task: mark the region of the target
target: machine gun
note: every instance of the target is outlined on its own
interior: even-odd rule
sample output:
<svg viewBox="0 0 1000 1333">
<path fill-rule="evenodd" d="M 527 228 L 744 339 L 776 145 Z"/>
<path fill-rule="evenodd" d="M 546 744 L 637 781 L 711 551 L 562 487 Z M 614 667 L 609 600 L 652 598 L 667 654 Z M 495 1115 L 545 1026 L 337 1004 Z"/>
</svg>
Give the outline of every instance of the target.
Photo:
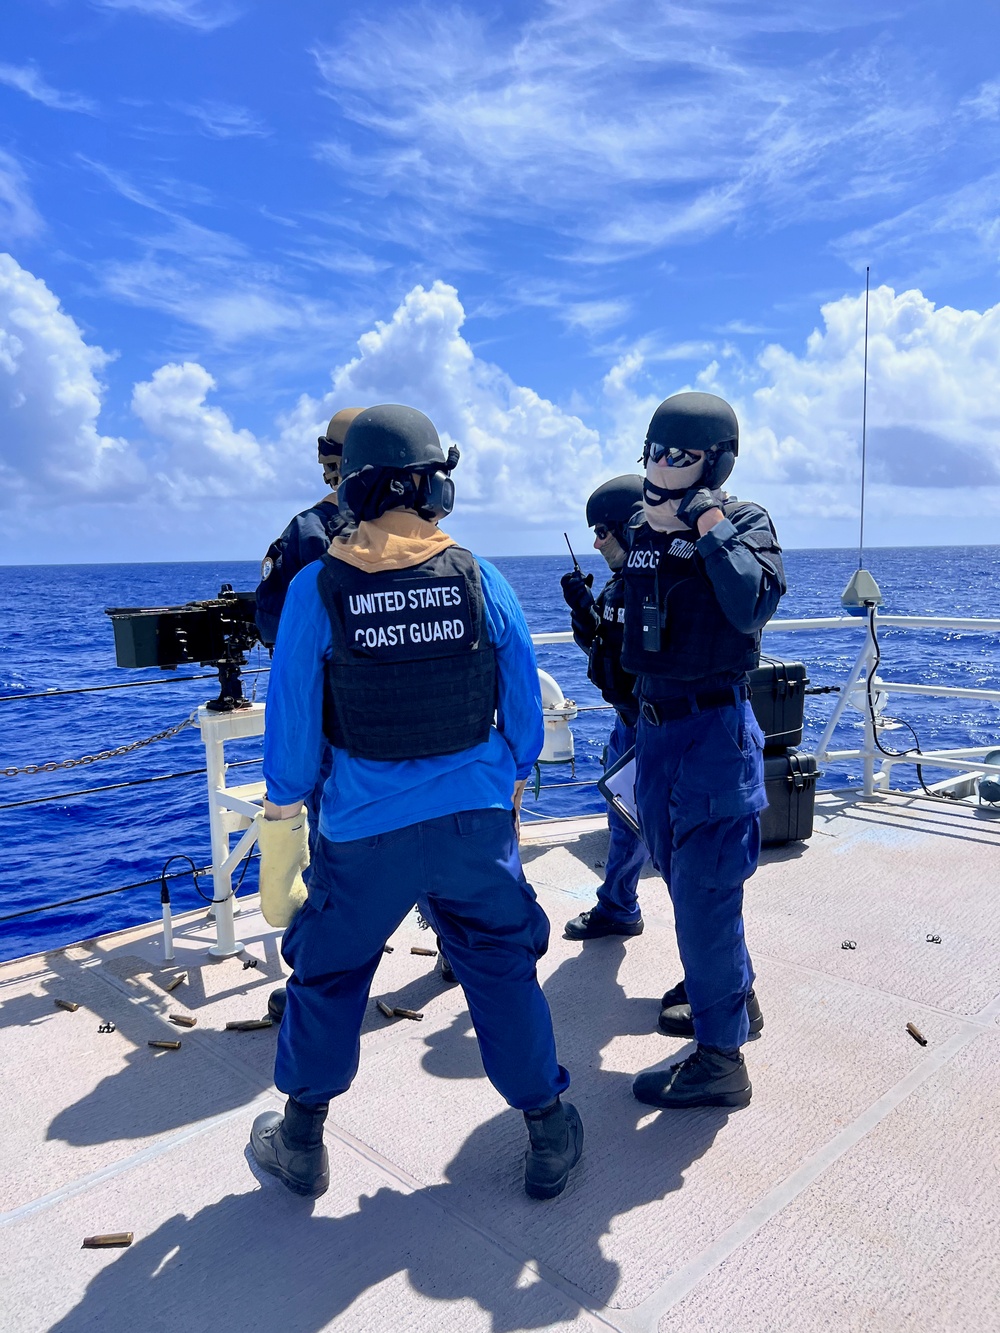
<svg viewBox="0 0 1000 1333">
<path fill-rule="evenodd" d="M 256 597 L 254 592 L 234 592 L 230 584 L 223 584 L 218 597 L 175 606 L 144 608 L 105 608 L 114 628 L 116 659 L 118 667 L 175 670 L 179 664 L 196 663 L 217 668 L 220 681 L 220 694 L 205 705 L 212 711 L 225 712 L 248 707 L 250 702 L 243 697 L 241 670 L 247 663 L 247 653 L 260 638 L 254 618 Z"/>
</svg>

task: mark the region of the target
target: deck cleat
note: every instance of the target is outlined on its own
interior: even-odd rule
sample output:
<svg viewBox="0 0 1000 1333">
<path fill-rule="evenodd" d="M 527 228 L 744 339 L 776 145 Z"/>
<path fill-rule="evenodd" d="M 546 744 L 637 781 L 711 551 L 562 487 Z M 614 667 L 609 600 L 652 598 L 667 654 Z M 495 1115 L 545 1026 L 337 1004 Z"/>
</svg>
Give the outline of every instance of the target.
<svg viewBox="0 0 1000 1333">
<path fill-rule="evenodd" d="M 584 1133 L 580 1117 L 575 1107 L 557 1097 L 548 1107 L 523 1113 L 530 1141 L 525 1157 L 525 1193 L 532 1198 L 542 1200 L 555 1198 L 565 1189 L 570 1172 L 577 1163 L 582 1153 Z"/>
</svg>

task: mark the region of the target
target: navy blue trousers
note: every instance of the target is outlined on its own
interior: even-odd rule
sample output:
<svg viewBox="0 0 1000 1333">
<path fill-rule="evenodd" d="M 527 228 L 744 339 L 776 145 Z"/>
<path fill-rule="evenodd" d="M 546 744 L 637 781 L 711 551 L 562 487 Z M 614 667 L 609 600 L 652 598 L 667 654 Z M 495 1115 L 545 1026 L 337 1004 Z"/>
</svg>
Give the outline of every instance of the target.
<svg viewBox="0 0 1000 1333">
<path fill-rule="evenodd" d="M 314 788 L 305 801 L 308 814 L 308 845 L 310 862 L 316 859 L 320 838 L 320 813 L 325 784 L 332 770 L 333 762 L 333 748 L 328 742 L 324 747 L 321 762 L 320 773 Z M 424 919 L 437 934 L 432 914 L 425 900 L 418 898 L 418 906 Z"/>
<path fill-rule="evenodd" d="M 641 716 L 637 728 L 636 795 L 640 824 L 653 864 L 666 881 L 674 909 L 677 940 L 698 1043 L 724 1050 L 735 1050 L 748 1039 L 746 997 L 755 977 L 745 943 L 742 910 L 744 881 L 756 870 L 760 845 L 759 812 L 766 804 L 763 775 L 763 736 L 748 702 L 712 709 L 654 727 Z"/>
<path fill-rule="evenodd" d="M 637 895 L 637 882 L 648 855 L 645 845 L 631 827 L 609 804 L 608 808 L 609 846 L 604 882 L 598 891 L 598 902 L 603 913 L 616 921 L 633 922 L 641 916 Z M 636 743 L 636 730 L 617 717 L 608 741 L 606 768 L 610 767 Z"/>
<path fill-rule="evenodd" d="M 316 855 L 306 872 L 308 899 L 285 931 L 281 953 L 294 974 L 288 979 L 286 1012 L 279 1033 L 274 1082 L 280 1090 L 307 1105 L 321 1104 L 348 1090 L 356 1074 L 360 1052 L 360 1032 L 372 982 L 385 943 L 418 898 L 426 898 L 450 962 L 464 990 L 488 1078 L 509 1105 L 525 1111 L 545 1106 L 569 1086 L 569 1074 L 558 1064 L 549 1008 L 536 977 L 536 962 L 548 948 L 549 924 L 522 872 L 511 810 L 486 809 L 444 816 L 373 837 L 342 843 L 319 838 Z"/>
</svg>

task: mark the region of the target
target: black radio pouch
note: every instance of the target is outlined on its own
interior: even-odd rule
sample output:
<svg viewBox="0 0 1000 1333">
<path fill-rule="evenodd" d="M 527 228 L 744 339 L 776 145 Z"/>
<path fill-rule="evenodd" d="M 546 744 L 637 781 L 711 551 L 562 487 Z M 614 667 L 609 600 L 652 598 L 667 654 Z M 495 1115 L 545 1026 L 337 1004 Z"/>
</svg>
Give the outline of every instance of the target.
<svg viewBox="0 0 1000 1333">
<path fill-rule="evenodd" d="M 647 596 L 644 600 L 642 606 L 642 644 L 644 652 L 655 653 L 661 652 L 662 647 L 662 619 L 659 595 L 659 570 L 657 566 L 654 577 L 654 587 L 652 596 Z"/>
<path fill-rule="evenodd" d="M 644 652 L 657 653 L 661 650 L 661 635 L 660 610 L 657 601 L 651 598 L 646 598 L 642 605 L 642 644 Z"/>
</svg>

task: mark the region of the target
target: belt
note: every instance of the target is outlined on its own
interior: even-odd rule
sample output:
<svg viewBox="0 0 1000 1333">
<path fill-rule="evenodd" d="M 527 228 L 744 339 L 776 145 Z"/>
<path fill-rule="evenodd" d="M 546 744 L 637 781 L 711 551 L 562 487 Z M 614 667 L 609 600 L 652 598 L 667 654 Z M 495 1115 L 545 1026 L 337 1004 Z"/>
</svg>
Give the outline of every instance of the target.
<svg viewBox="0 0 1000 1333">
<path fill-rule="evenodd" d="M 640 706 L 641 716 L 651 725 L 658 726 L 668 721 L 677 720 L 712 709 L 743 702 L 749 699 L 750 691 L 746 685 L 736 685 L 699 692 L 693 696 L 684 696 L 655 702 L 643 700 Z"/>
</svg>

